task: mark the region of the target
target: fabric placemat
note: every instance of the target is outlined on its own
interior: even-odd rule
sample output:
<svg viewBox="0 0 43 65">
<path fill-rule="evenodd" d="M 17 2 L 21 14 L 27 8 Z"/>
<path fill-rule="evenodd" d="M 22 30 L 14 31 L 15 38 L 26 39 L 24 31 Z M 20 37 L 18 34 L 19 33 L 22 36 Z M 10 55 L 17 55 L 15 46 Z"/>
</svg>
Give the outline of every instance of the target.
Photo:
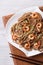
<svg viewBox="0 0 43 65">
<path fill-rule="evenodd" d="M 14 47 L 14 46 L 9 43 L 8 42 L 11 52 L 12 53 L 18 55 L 16 54 L 26 57 L 25 54 L 18 49 Z M 25 62 L 15 59 L 13 59 L 14 63 L 14 65 L 23 65 L 21 64 L 26 65 L 34 65 L 26 62 Z M 6 25 L 8 21 L 11 17 L 12 16 L 15 14 L 11 14 L 9 15 L 1 17 L 3 18 L 4 27 L 5 25 L 6 27 Z M 43 53 L 41 53 L 41 54 L 33 56 L 34 57 L 30 57 L 28 58 L 39 60 L 39 61 L 43 61 Z M 43 6 L 39 8 L 42 10 L 43 12 Z"/>
</svg>

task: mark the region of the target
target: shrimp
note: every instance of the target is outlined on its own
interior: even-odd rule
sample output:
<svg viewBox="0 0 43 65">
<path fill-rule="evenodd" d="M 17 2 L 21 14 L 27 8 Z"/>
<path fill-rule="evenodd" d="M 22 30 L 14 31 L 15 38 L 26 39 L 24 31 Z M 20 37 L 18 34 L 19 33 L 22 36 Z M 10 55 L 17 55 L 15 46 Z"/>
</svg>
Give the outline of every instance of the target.
<svg viewBox="0 0 43 65">
<path fill-rule="evenodd" d="M 27 26 L 23 26 L 23 31 L 26 32 L 24 31 L 29 31 L 29 27 Z"/>
<path fill-rule="evenodd" d="M 26 43 L 25 42 L 24 48 L 25 48 L 29 50 L 30 48 L 30 42 Z"/>
<path fill-rule="evenodd" d="M 35 38 L 34 34 L 29 34 L 28 38 L 31 40 L 33 40 Z"/>
<path fill-rule="evenodd" d="M 39 49 L 39 48 L 41 44 L 39 40 L 38 42 L 34 43 L 34 47 L 33 45 L 34 49 Z"/>
<path fill-rule="evenodd" d="M 40 23 L 40 22 L 36 24 L 37 31 L 40 32 L 41 31 L 42 23 Z"/>
</svg>

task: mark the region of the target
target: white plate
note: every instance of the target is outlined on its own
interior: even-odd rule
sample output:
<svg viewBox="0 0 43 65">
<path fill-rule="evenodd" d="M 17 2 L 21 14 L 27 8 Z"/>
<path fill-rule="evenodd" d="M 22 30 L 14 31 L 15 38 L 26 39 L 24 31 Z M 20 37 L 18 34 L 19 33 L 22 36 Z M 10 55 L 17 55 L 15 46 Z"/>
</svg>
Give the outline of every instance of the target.
<svg viewBox="0 0 43 65">
<path fill-rule="evenodd" d="M 24 13 L 29 12 L 39 12 L 42 16 L 42 13 L 39 9 L 38 7 L 29 7 L 31 8 L 27 8 L 20 11 L 11 17 L 11 18 L 8 22 L 6 26 L 6 35 L 8 36 L 6 36 L 9 43 L 11 44 L 20 50 L 25 53 L 26 56 L 33 56 L 41 53 L 43 53 L 37 50 L 28 51 L 22 47 L 19 46 L 19 44 L 17 44 L 14 42 L 13 41 L 11 37 L 11 26 L 17 22 L 19 17 L 21 17 Z"/>
</svg>

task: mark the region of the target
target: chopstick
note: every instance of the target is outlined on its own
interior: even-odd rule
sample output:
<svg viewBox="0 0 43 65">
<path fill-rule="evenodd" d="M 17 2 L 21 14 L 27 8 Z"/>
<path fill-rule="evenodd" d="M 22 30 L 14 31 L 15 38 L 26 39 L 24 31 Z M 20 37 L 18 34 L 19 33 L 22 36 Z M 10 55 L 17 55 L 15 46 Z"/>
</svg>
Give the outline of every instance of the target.
<svg viewBox="0 0 43 65">
<path fill-rule="evenodd" d="M 12 58 L 22 61 L 29 63 L 36 65 L 41 65 L 34 62 L 28 61 L 27 60 L 18 58 L 14 56 L 9 56 Z"/>
<path fill-rule="evenodd" d="M 12 56 L 10 57 L 14 57 L 15 59 L 15 57 L 21 59 L 25 59 L 25 61 L 30 61 L 28 60 L 32 61 L 33 64 L 33 60 L 35 64 L 36 63 L 40 65 L 41 64 L 43 64 L 43 62 L 41 61 L 36 60 L 27 58 L 22 56 L 20 56 L 10 53 Z"/>
<path fill-rule="evenodd" d="M 11 55 L 15 56 L 26 59 L 30 60 L 41 63 L 42 65 L 43 63 L 42 61 L 40 61 L 33 59 L 28 58 L 21 56 L 10 53 Z"/>
</svg>

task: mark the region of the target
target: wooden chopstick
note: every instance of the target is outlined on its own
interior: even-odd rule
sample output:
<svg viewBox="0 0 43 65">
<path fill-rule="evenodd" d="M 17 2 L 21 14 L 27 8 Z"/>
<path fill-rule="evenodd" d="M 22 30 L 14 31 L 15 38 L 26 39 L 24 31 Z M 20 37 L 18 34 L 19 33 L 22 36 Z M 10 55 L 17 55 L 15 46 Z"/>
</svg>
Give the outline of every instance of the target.
<svg viewBox="0 0 43 65">
<path fill-rule="evenodd" d="M 22 61 L 29 63 L 36 65 L 40 65 L 41 64 L 37 63 L 24 59 L 19 58 L 15 56 L 9 56 L 12 58 Z"/>
<path fill-rule="evenodd" d="M 38 60 L 32 59 L 25 57 L 17 55 L 10 53 L 11 55 L 22 58 L 22 59 L 31 60 L 38 63 L 43 64 L 43 62 Z"/>
<path fill-rule="evenodd" d="M 12 56 L 17 58 L 24 59 L 28 61 L 32 61 L 33 63 L 33 61 L 38 64 L 43 64 L 43 62 L 41 61 L 36 60 L 27 58 L 22 56 L 20 56 L 10 53 Z"/>
</svg>

